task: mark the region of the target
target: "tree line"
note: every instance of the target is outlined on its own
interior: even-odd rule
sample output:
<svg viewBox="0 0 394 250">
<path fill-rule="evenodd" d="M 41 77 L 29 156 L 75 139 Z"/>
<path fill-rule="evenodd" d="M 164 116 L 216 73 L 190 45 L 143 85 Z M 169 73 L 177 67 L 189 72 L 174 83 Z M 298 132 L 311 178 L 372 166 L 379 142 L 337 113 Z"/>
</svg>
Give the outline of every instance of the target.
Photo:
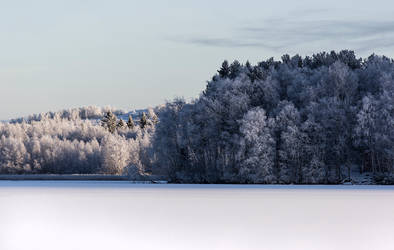
<svg viewBox="0 0 394 250">
<path fill-rule="evenodd" d="M 394 152 L 394 65 L 393 60 L 384 56 L 372 55 L 365 59 L 357 58 L 353 51 L 344 50 L 339 52 L 324 52 L 305 57 L 284 55 L 278 62 L 272 58 L 258 63 L 253 67 L 248 61 L 243 65 L 236 61 L 230 64 L 226 61 L 208 83 L 205 89 L 197 99 L 188 104 L 181 98 L 168 103 L 159 112 L 160 121 L 157 125 L 152 146 L 155 150 L 158 164 L 156 170 L 165 172 L 172 181 L 181 182 L 210 183 L 340 183 L 351 177 L 351 172 L 370 172 L 375 175 L 392 181 Z"/>
<path fill-rule="evenodd" d="M 116 113 L 109 110 L 82 112 L 62 112 L 40 117 L 35 116 L 29 120 L 15 120 L 9 123 L 0 124 L 0 172 L 5 173 L 113 173 L 117 174 L 134 173 L 163 175 L 172 182 L 202 183 L 273 183 L 320 184 L 339 183 L 352 178 L 352 173 L 370 172 L 378 179 L 393 183 L 394 135 L 394 60 L 383 56 L 372 55 L 364 59 L 356 57 L 353 51 L 344 50 L 339 52 L 324 52 L 305 57 L 284 55 L 280 60 L 268 59 L 255 64 L 224 61 L 217 73 L 207 83 L 206 87 L 199 97 L 190 102 L 177 98 L 142 115 L 136 124 L 131 116 L 127 122 L 116 118 Z M 88 118 L 100 119 L 99 123 Z"/>
<path fill-rule="evenodd" d="M 0 123 L 0 174 L 106 174 L 129 175 L 135 176 L 147 172 L 152 163 L 152 159 L 150 155 L 150 139 L 154 132 L 154 124 L 157 118 L 153 110 L 149 109 L 147 114 L 143 113 L 136 125 L 130 115 L 127 123 L 116 117 L 115 113 L 124 114 L 124 112 L 113 111 L 108 109 L 102 109 L 95 107 L 87 107 L 78 109 L 34 115 L 23 119 L 17 119 L 7 123 Z"/>
</svg>

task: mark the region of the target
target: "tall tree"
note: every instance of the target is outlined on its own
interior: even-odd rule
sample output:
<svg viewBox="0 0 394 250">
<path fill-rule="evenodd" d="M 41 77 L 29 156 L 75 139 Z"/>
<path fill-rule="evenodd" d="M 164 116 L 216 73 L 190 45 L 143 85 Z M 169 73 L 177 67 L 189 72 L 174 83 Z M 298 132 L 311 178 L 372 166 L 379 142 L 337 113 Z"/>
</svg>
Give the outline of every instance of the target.
<svg viewBox="0 0 394 250">
<path fill-rule="evenodd" d="M 124 121 L 122 121 L 124 120 L 120 118 L 117 124 L 117 128 L 120 129 L 122 129 L 126 127 L 126 125 Z"/>
<path fill-rule="evenodd" d="M 128 116 L 127 126 L 129 129 L 133 129 L 135 126 L 134 122 L 131 115 Z"/>
<path fill-rule="evenodd" d="M 141 129 L 147 128 L 145 127 L 149 125 L 149 121 L 147 116 L 145 112 L 143 112 L 141 117 L 140 120 L 140 125 Z"/>
<path fill-rule="evenodd" d="M 154 110 L 152 108 L 148 108 L 148 116 L 149 120 L 153 123 L 152 124 L 156 125 L 158 123 L 158 119 L 157 115 L 156 115 Z"/>
<path fill-rule="evenodd" d="M 267 120 L 264 109 L 257 108 L 249 111 L 242 120 L 240 131 L 244 137 L 241 141 L 241 148 L 242 152 L 245 156 L 241 163 L 240 171 L 240 175 L 246 182 L 257 183 L 273 183 L 276 179 L 273 171 L 275 159 L 275 141 L 272 135 L 272 128 L 271 121 Z"/>
<path fill-rule="evenodd" d="M 103 118 L 101 122 L 102 126 L 108 130 L 109 132 L 114 133 L 116 131 L 117 123 L 117 119 L 115 115 L 110 111 L 108 111 Z"/>
<path fill-rule="evenodd" d="M 240 76 L 241 70 L 242 72 L 242 67 L 240 63 L 236 60 L 230 65 L 229 69 L 230 73 L 229 71 L 229 78 L 231 79 L 235 79 L 239 74 Z"/>
<path fill-rule="evenodd" d="M 225 78 L 229 76 L 230 72 L 230 68 L 227 60 L 225 60 L 222 64 L 221 68 L 218 71 L 220 77 Z"/>
</svg>

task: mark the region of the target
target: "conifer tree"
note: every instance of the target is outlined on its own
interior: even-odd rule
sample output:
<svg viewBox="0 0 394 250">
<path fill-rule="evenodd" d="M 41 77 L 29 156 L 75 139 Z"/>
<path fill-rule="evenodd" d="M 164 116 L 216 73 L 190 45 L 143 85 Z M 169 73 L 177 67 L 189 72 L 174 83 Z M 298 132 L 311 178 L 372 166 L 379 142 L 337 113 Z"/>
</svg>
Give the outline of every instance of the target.
<svg viewBox="0 0 394 250">
<path fill-rule="evenodd" d="M 133 129 L 135 125 L 134 123 L 131 115 L 129 115 L 128 119 L 127 126 L 129 129 Z"/>
<path fill-rule="evenodd" d="M 226 60 L 222 63 L 222 67 L 221 67 L 219 71 L 218 69 L 219 76 L 223 78 L 228 77 L 230 73 L 230 70 L 229 65 L 227 60 Z"/>
<path fill-rule="evenodd" d="M 247 71 L 245 71 L 248 76 L 250 76 L 250 75 L 253 70 L 253 68 L 249 61 L 246 61 L 245 66 L 245 70 Z"/>
<path fill-rule="evenodd" d="M 230 79 L 234 79 L 240 74 L 242 66 L 241 65 L 236 59 L 230 66 L 229 68 L 230 74 L 229 72 L 229 77 Z"/>
<path fill-rule="evenodd" d="M 149 120 L 152 124 L 156 125 L 158 122 L 158 118 L 153 109 L 151 108 L 148 109 L 148 114 Z"/>
<path fill-rule="evenodd" d="M 123 119 L 120 119 L 118 123 L 117 124 L 117 128 L 120 129 L 127 127 L 126 126 L 125 121 L 124 123 Z"/>
<path fill-rule="evenodd" d="M 116 129 L 117 125 L 117 122 L 116 124 L 117 119 L 115 115 L 110 111 L 109 110 L 103 118 L 101 122 L 102 126 L 108 130 L 109 132 L 114 133 Z"/>
<path fill-rule="evenodd" d="M 140 120 L 140 127 L 143 129 L 149 124 L 148 119 L 144 111 L 143 113 Z"/>
</svg>

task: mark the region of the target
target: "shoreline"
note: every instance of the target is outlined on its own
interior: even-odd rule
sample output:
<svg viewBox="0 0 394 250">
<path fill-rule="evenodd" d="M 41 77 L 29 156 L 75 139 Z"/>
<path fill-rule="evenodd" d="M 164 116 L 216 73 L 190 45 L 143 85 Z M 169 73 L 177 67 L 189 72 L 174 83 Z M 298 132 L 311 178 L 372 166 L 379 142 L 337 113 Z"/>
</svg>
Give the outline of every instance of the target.
<svg viewBox="0 0 394 250">
<path fill-rule="evenodd" d="M 131 181 L 130 177 L 125 175 L 99 175 L 95 174 L 89 175 L 80 174 L 82 175 L 76 174 L 63 175 L 55 174 L 33 174 L 31 175 L 0 175 L 0 180 L 8 180 L 23 181 L 27 180 L 31 181 L 36 180 L 42 181 L 47 180 L 54 181 L 59 180 L 63 181 L 68 180 L 72 180 L 79 181 L 77 180 L 86 181 Z M 147 178 L 146 181 L 151 181 L 150 178 Z"/>
</svg>

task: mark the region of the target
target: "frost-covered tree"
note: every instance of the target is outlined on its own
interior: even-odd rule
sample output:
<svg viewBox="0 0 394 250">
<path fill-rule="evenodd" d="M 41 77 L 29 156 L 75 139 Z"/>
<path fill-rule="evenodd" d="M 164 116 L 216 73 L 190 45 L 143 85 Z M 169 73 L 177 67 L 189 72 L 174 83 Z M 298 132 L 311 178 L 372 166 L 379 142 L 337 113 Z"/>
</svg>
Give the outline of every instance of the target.
<svg viewBox="0 0 394 250">
<path fill-rule="evenodd" d="M 145 166 L 150 166 L 152 159 L 148 156 L 150 145 L 151 136 L 154 132 L 154 127 L 140 131 L 139 126 L 131 130 L 120 130 L 116 133 L 112 133 L 102 126 L 95 120 L 82 119 L 77 117 L 74 120 L 57 115 L 63 112 L 59 112 L 52 116 L 41 117 L 41 119 L 9 123 L 0 123 L 0 173 L 27 174 L 25 173 L 36 174 L 121 174 L 126 173 L 125 169 L 137 168 L 140 174 L 145 170 Z"/>
<path fill-rule="evenodd" d="M 139 124 L 141 129 L 143 129 L 147 127 L 150 123 L 150 122 L 145 112 L 143 112 L 141 117 L 140 120 Z"/>
<path fill-rule="evenodd" d="M 148 117 L 150 122 L 154 125 L 158 123 L 158 118 L 153 109 L 154 108 L 148 108 Z"/>
<path fill-rule="evenodd" d="M 186 149 L 183 146 L 182 138 L 181 136 L 182 130 L 179 129 L 182 123 L 181 116 L 181 112 L 186 104 L 183 99 L 177 99 L 172 102 L 167 104 L 159 110 L 160 121 L 156 127 L 156 132 L 153 141 L 153 145 L 157 158 L 157 163 L 155 167 L 155 172 L 161 174 L 165 174 L 173 181 L 179 181 L 183 180 L 184 168 L 187 163 L 188 158 Z M 192 175 L 192 172 L 187 174 Z"/>
<path fill-rule="evenodd" d="M 127 127 L 130 129 L 134 129 L 135 125 L 133 119 L 131 115 L 128 116 Z"/>
<path fill-rule="evenodd" d="M 109 132 L 114 133 L 116 131 L 117 123 L 117 119 L 115 115 L 110 111 L 108 111 L 103 118 L 101 122 L 102 126 L 108 130 Z"/>
<path fill-rule="evenodd" d="M 119 119 L 118 123 L 117 124 L 117 129 L 124 129 L 126 127 L 126 123 L 122 120 L 124 119 Z"/>
<path fill-rule="evenodd" d="M 242 71 L 242 67 L 240 63 L 236 60 L 230 65 L 229 69 L 230 73 L 229 71 L 229 78 L 231 79 L 235 79 L 241 72 Z"/>
<path fill-rule="evenodd" d="M 357 125 L 355 128 L 356 145 L 358 145 L 362 151 L 362 167 L 361 171 L 365 171 L 382 172 L 389 171 L 391 172 L 393 167 L 390 162 L 394 159 L 393 151 L 394 149 L 394 105 L 392 94 L 384 93 L 377 100 L 371 96 L 365 96 L 362 101 L 362 107 L 357 116 Z"/>
<path fill-rule="evenodd" d="M 28 123 L 35 121 L 40 121 L 44 119 L 61 119 L 74 120 L 83 119 L 81 120 L 90 119 L 99 119 L 103 117 L 109 110 L 116 115 L 121 115 L 125 113 L 124 111 L 115 109 L 108 107 L 103 108 L 94 106 L 88 106 L 86 107 L 76 108 L 58 111 L 56 112 L 50 112 L 30 115 L 26 117 L 19 118 L 13 119 L 9 122 L 14 123 L 21 123 L 24 121 Z"/>
<path fill-rule="evenodd" d="M 264 109 L 257 108 L 249 111 L 242 120 L 240 130 L 243 136 L 244 136 L 241 141 L 241 148 L 244 158 L 241 163 L 239 172 L 242 180 L 251 183 L 272 183 L 276 180 L 273 171 L 275 159 L 275 141 L 272 135 L 272 128 L 269 123 L 272 121 L 267 120 Z"/>
<path fill-rule="evenodd" d="M 124 140 L 113 136 L 107 136 L 103 138 L 102 147 L 102 152 L 103 162 L 102 166 L 103 172 L 107 173 L 116 174 L 122 174 L 123 169 L 129 165 L 130 161 L 130 155 L 127 146 L 124 142 Z"/>
<path fill-rule="evenodd" d="M 362 136 L 357 135 L 358 116 L 363 97 L 370 93 L 376 101 L 378 124 L 374 129 L 376 139 L 373 144 L 380 157 L 375 157 L 376 167 L 374 171 L 390 171 L 391 147 L 392 134 L 390 124 L 392 112 L 389 105 L 383 105 L 383 99 L 387 103 L 391 103 L 392 97 L 393 61 L 383 57 L 373 56 L 363 61 L 351 51 L 344 50 L 339 52 L 324 52 L 305 57 L 284 55 L 281 61 L 275 61 L 272 57 L 253 66 L 248 61 L 244 66 L 236 61 L 230 65 L 225 61 L 218 72 L 207 85 L 199 98 L 172 111 L 173 122 L 164 122 L 156 132 L 166 138 L 165 130 L 171 127 L 172 141 L 177 149 L 166 154 L 173 164 L 171 175 L 178 176 L 178 181 L 221 182 L 268 182 L 265 178 L 284 183 L 337 183 L 350 176 L 351 166 L 360 164 L 360 159 L 364 159 L 370 147 L 365 143 L 357 143 Z M 247 144 L 246 136 L 241 129 L 248 127 L 244 119 L 248 113 L 257 109 L 263 109 L 270 128 L 269 136 L 276 142 L 268 148 L 273 160 L 272 173 L 263 174 L 258 178 L 254 172 L 258 165 L 256 161 L 252 164 L 251 150 L 245 150 L 254 143 Z M 169 113 L 159 112 L 160 123 Z M 157 162 L 164 162 L 159 155 Z M 370 162 L 372 157 L 368 156 L 366 162 Z M 158 144 L 152 147 L 159 151 Z"/>
<path fill-rule="evenodd" d="M 222 64 L 221 68 L 218 71 L 220 77 L 225 78 L 229 76 L 230 72 L 230 68 L 227 60 L 225 60 Z"/>
<path fill-rule="evenodd" d="M 324 163 L 314 155 L 310 161 L 309 163 L 302 168 L 303 172 L 303 180 L 302 182 L 306 184 L 315 184 L 324 183 L 325 175 L 325 171 L 324 167 L 325 167 Z"/>
<path fill-rule="evenodd" d="M 285 55 L 279 61 L 271 57 L 252 66 L 248 61 L 244 66 L 235 60 L 230 66 L 227 60 L 209 81 L 199 97 L 188 103 L 179 98 L 160 107 L 148 110 L 148 114 L 143 113 L 138 126 L 134 126 L 131 116 L 126 126 L 133 129 L 116 129 L 116 116 L 125 112 L 108 108 L 91 107 L 44 113 L 0 124 L 0 173 L 117 173 L 151 173 L 166 176 L 169 180 L 177 182 L 216 183 L 338 183 L 352 176 L 353 171 L 369 172 L 390 179 L 394 172 L 394 61 L 388 57 L 373 55 L 365 59 L 357 58 L 353 51 L 323 52 L 306 57 Z M 97 120 L 104 115 L 103 126 L 99 126 Z"/>
<path fill-rule="evenodd" d="M 278 177 L 280 183 L 296 183 L 300 181 L 300 170 L 303 163 L 303 144 L 302 140 L 303 134 L 299 129 L 300 119 L 300 115 L 298 111 L 291 102 L 283 101 L 278 106 L 278 110 L 280 110 L 275 119 L 276 155 L 277 153 L 276 162 L 276 174 Z"/>
</svg>

